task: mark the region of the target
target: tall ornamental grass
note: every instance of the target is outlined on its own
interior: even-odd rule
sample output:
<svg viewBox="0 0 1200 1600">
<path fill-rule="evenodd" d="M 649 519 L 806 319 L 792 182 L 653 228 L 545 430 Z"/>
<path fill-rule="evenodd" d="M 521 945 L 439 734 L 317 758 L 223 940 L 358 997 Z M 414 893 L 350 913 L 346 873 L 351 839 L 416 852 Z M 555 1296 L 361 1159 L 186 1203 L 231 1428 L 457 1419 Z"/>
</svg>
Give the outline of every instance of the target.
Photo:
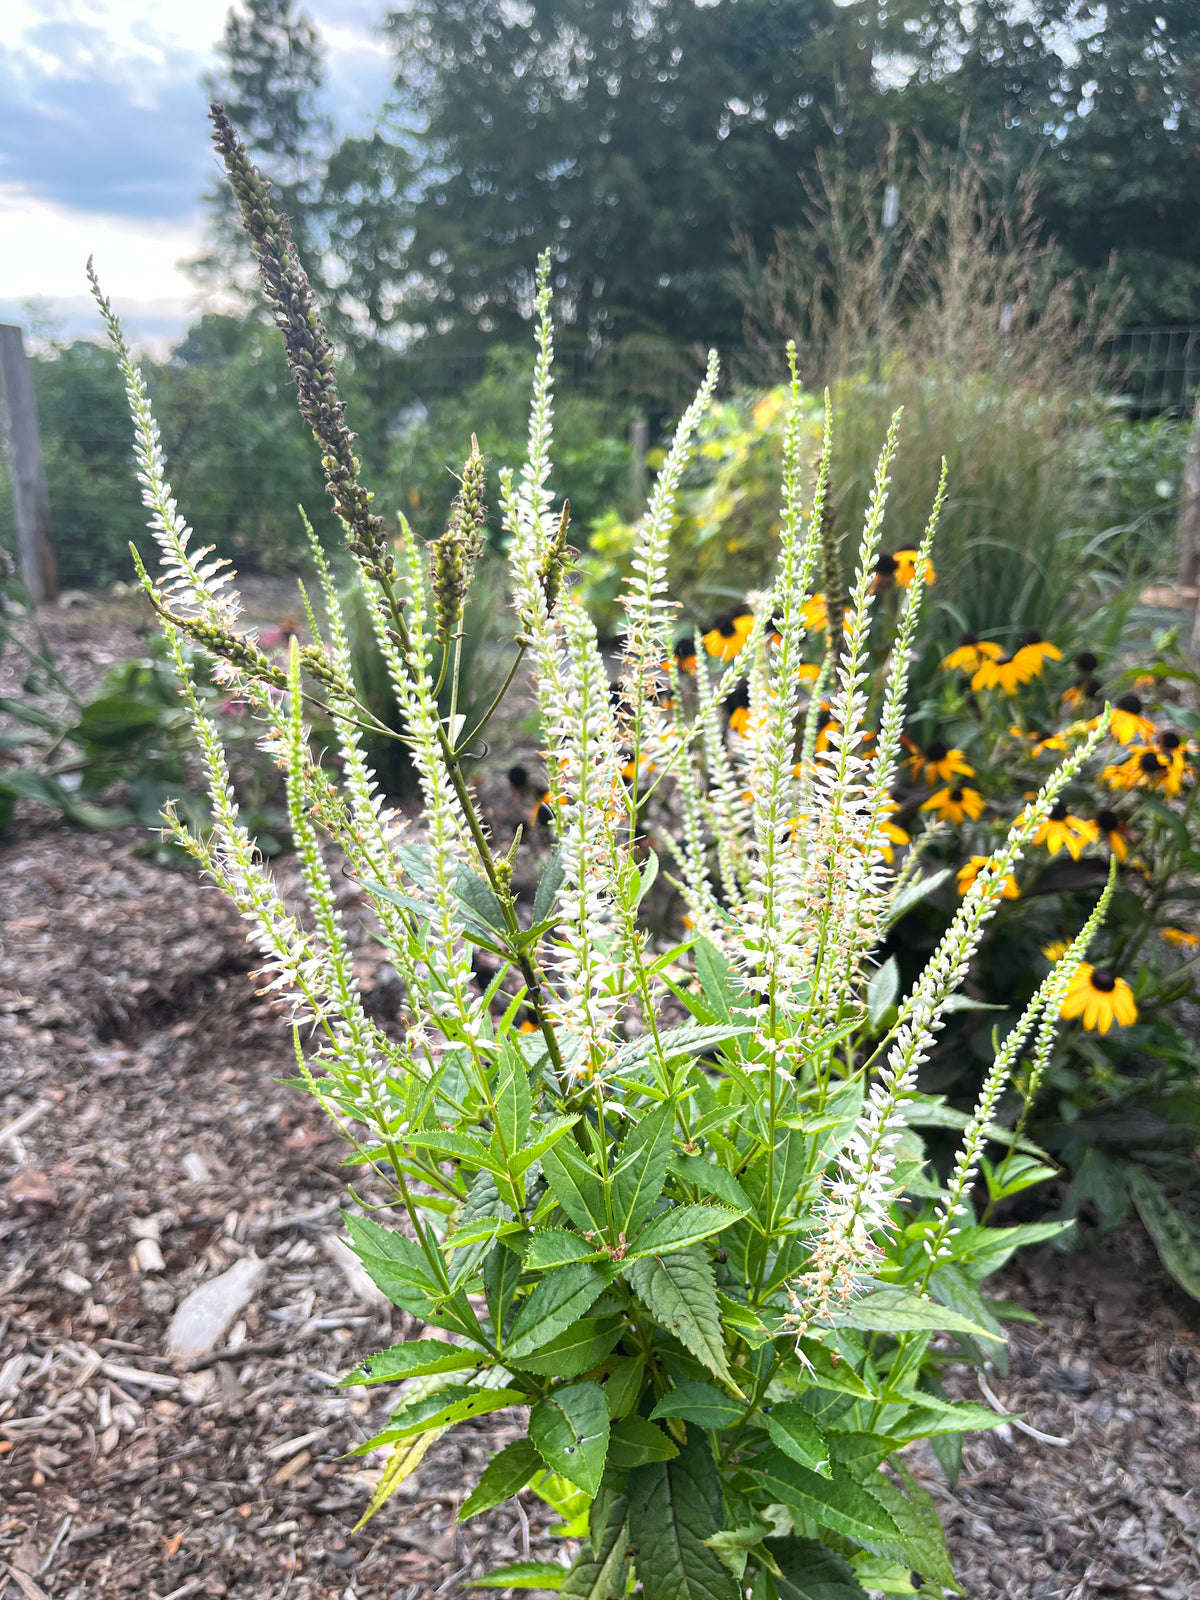
<svg viewBox="0 0 1200 1600">
<path fill-rule="evenodd" d="M 539 265 L 533 395 L 525 466 L 500 480 L 513 620 L 510 676 L 527 671 L 536 698 L 557 843 L 531 899 L 513 892 L 514 842 L 490 834 L 460 765 L 483 731 L 436 699 L 455 667 L 463 609 L 482 542 L 482 459 L 471 453 L 444 533 L 431 545 L 390 539 L 363 484 L 335 381 L 333 355 L 283 220 L 219 107 L 215 130 L 404 720 L 424 806 L 418 823 L 387 810 L 362 754 L 365 735 L 382 731 L 358 692 L 336 587 L 314 541 L 327 624 L 277 666 L 243 630 L 227 567 L 196 544 L 173 499 L 142 381 L 101 296 L 133 405 L 144 496 L 161 554 L 161 575 L 143 579 L 171 646 L 209 780 L 215 825 L 200 839 L 169 814 L 166 825 L 245 917 L 266 987 L 292 1030 L 298 1086 L 316 1098 L 388 1190 L 387 1206 L 349 1219 L 353 1249 L 390 1300 L 439 1332 L 372 1355 L 345 1382 L 392 1386 L 384 1427 L 361 1448 L 386 1460 L 366 1520 L 452 1426 L 502 1408 L 524 1407 L 524 1433 L 492 1458 L 460 1510 L 469 1519 L 530 1485 L 562 1509 L 583 1541 L 571 1568 L 524 1563 L 489 1580 L 605 1600 L 639 1585 L 649 1600 L 915 1592 L 914 1581 L 955 1586 L 935 1513 L 900 1452 L 927 1437 L 950 1463 L 961 1432 L 1000 1421 L 992 1409 L 946 1399 L 936 1377 L 945 1361 L 1003 1359 L 1003 1335 L 979 1284 L 1022 1242 L 1054 1230 L 980 1226 L 972 1192 L 999 1098 L 1021 1056 L 1049 1051 L 1061 1003 L 1106 904 L 1105 896 L 999 1048 L 950 1174 L 941 1181 L 923 1158 L 918 1078 L 1014 865 L 1101 734 L 1074 729 L 1068 752 L 978 871 L 930 962 L 907 995 L 872 954 L 897 916 L 927 890 L 918 854 L 894 873 L 886 825 L 900 752 L 905 683 L 942 489 L 919 542 L 882 696 L 869 695 L 866 649 L 898 421 L 889 428 L 858 543 L 855 578 L 814 686 L 801 661 L 827 495 L 831 434 L 807 486 L 796 426 L 785 447 L 779 564 L 733 657 L 681 669 L 665 575 L 676 491 L 718 374 L 714 360 L 654 483 L 623 602 L 623 646 L 615 684 L 572 584 L 568 510 L 552 493 L 552 345 L 547 258 Z M 219 735 L 195 689 L 185 638 L 207 650 L 228 685 L 248 701 L 286 775 L 289 818 L 307 894 L 303 906 L 285 903 L 236 812 Z M 360 883 L 405 996 L 387 1027 L 364 1011 L 332 880 L 338 870 Z M 658 873 L 674 882 L 691 918 L 685 942 L 664 948 L 640 910 Z M 741 744 L 733 750 L 717 710 L 733 690 L 745 691 Z M 322 761 L 308 739 L 316 710 L 336 733 L 336 758 Z M 651 794 L 670 815 L 651 846 L 639 820 Z M 1020 1148 L 1005 1169 L 1013 1193 L 1038 1169 Z M 820 741 L 808 691 L 832 707 Z M 481 949 L 496 966 L 485 988 L 472 962 Z"/>
</svg>

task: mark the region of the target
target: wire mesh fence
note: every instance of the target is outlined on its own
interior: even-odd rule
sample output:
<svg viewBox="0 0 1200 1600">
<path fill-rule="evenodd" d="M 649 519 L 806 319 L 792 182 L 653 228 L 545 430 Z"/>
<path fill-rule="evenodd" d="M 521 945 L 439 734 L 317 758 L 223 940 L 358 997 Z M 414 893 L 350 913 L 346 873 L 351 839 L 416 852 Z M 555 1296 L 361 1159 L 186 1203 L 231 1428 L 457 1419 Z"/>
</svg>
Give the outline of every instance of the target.
<svg viewBox="0 0 1200 1600">
<path fill-rule="evenodd" d="M 1200 389 L 1200 327 L 1164 327 L 1118 330 L 1109 341 L 1109 378 L 1116 392 L 1124 398 L 1129 416 L 1136 420 L 1167 414 L 1181 415 L 1189 412 Z"/>
<path fill-rule="evenodd" d="M 679 412 L 689 402 L 703 375 L 708 351 L 702 344 L 638 341 L 595 350 L 568 346 L 556 350 L 555 381 L 559 391 L 588 394 L 602 403 L 615 419 L 643 413 L 660 422 Z M 1099 346 L 1106 381 L 1132 420 L 1189 413 L 1200 389 L 1200 327 L 1179 327 L 1119 329 Z M 444 397 L 465 392 L 484 380 L 493 366 L 495 354 L 486 348 L 466 351 L 414 351 L 395 358 L 388 383 L 399 402 L 430 407 Z M 720 347 L 721 377 L 718 392 L 727 394 L 747 386 L 781 382 L 785 370 L 781 352 L 745 345 Z"/>
</svg>

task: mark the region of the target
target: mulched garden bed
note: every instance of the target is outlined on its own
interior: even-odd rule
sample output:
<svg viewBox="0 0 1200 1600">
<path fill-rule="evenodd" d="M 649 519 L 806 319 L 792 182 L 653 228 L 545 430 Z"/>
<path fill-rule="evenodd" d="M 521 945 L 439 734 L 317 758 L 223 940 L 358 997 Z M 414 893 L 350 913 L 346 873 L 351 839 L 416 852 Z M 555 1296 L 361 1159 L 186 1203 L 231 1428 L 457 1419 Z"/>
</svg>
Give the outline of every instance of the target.
<svg viewBox="0 0 1200 1600">
<path fill-rule="evenodd" d="M 453 1519 L 489 1454 L 512 1437 L 516 1419 L 503 1412 L 448 1434 L 363 1534 L 351 1534 L 379 1473 L 379 1459 L 341 1459 L 387 1418 L 388 1392 L 337 1387 L 360 1356 L 419 1331 L 410 1318 L 370 1297 L 338 1251 L 339 1207 L 350 1202 L 337 1139 L 300 1096 L 273 1081 L 292 1072 L 287 1033 L 255 993 L 243 926 L 211 887 L 141 856 L 145 833 L 84 834 L 29 808 L 0 847 L 0 1600 L 227 1597 L 231 1600 L 416 1600 L 459 1593 L 472 1576 L 520 1556 L 568 1561 L 571 1547 L 550 1536 L 553 1514 L 531 1494 L 459 1529 Z M 963 1478 L 952 1493 L 929 1452 L 914 1451 L 911 1465 L 939 1502 L 962 1587 L 971 1600 L 1075 1600 L 1112 1594 L 1186 1600 L 1200 1593 L 1200 1310 L 1166 1279 L 1144 1235 L 1129 1228 L 1085 1256 L 1046 1251 L 1021 1258 L 992 1289 L 1036 1312 L 1039 1325 L 1014 1327 L 1010 1374 L 986 1379 L 994 1397 L 1052 1444 L 1010 1424 L 967 1441 Z M 174 1309 L 190 1290 L 253 1255 L 266 1265 L 258 1290 L 227 1338 L 228 1358 L 188 1372 L 167 1358 L 164 1339 Z M 81 688 L 137 641 L 129 620 L 104 614 L 51 616 L 56 645 Z M 480 785 L 499 838 L 529 809 L 503 776 L 515 750 Z M 388 969 L 359 932 L 358 973 L 367 1001 L 384 1017 L 395 1002 Z M 953 1380 L 959 1394 L 985 1400 L 968 1368 Z"/>
</svg>

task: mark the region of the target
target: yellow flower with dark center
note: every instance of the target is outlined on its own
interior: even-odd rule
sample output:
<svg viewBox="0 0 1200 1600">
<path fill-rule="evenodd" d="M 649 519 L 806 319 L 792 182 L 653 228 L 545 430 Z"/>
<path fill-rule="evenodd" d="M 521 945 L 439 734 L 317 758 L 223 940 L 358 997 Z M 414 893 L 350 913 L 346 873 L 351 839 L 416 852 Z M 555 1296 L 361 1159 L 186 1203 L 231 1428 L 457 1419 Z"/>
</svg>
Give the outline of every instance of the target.
<svg viewBox="0 0 1200 1600">
<path fill-rule="evenodd" d="M 1090 700 L 1098 700 L 1102 697 L 1103 686 L 1099 678 L 1089 677 L 1063 691 L 1061 698 L 1061 703 L 1070 710 L 1077 712 Z"/>
<path fill-rule="evenodd" d="M 1027 675 L 1021 681 L 1030 681 L 1042 672 L 1046 660 L 1061 660 L 1061 651 L 1054 645 L 1044 639 L 1037 630 L 1028 630 L 1021 637 L 1018 649 L 1014 655 L 1014 660 L 1020 664 L 1022 672 Z"/>
<path fill-rule="evenodd" d="M 1112 810 L 1102 810 L 1097 813 L 1095 821 L 1099 836 L 1108 846 L 1112 854 L 1119 862 L 1124 863 L 1129 854 L 1129 839 L 1121 818 Z"/>
<path fill-rule="evenodd" d="M 1115 739 L 1123 745 L 1130 745 L 1139 739 L 1150 743 L 1155 737 L 1155 726 L 1143 713 L 1143 704 L 1137 694 L 1122 695 L 1115 703 L 1110 718 L 1110 731 Z"/>
<path fill-rule="evenodd" d="M 1079 968 L 1063 1001 L 1060 1014 L 1065 1019 L 1081 1018 L 1085 1030 L 1107 1033 L 1114 1021 L 1120 1026 L 1128 1026 L 1136 1021 L 1138 1013 L 1132 990 L 1126 980 L 1084 962 Z"/>
<path fill-rule="evenodd" d="M 801 606 L 801 615 L 806 631 L 812 632 L 822 629 L 828 629 L 829 624 L 827 603 L 823 594 L 818 591 Z"/>
<path fill-rule="evenodd" d="M 1157 747 L 1171 763 L 1173 775 L 1179 780 L 1179 787 L 1182 788 L 1182 780 L 1189 774 L 1191 757 L 1194 747 L 1173 728 L 1159 730 L 1156 741 Z"/>
<path fill-rule="evenodd" d="M 921 805 L 920 811 L 936 811 L 940 816 L 956 825 L 961 825 L 966 818 L 976 820 L 982 815 L 985 808 L 985 802 L 981 792 L 971 786 L 959 786 L 939 790 Z"/>
<path fill-rule="evenodd" d="M 908 588 L 915 579 L 918 550 L 909 546 L 893 552 L 892 558 L 896 564 L 895 573 L 895 581 L 900 587 Z M 936 572 L 931 560 L 926 563 L 924 580 L 927 586 L 936 582 Z"/>
<path fill-rule="evenodd" d="M 989 862 L 989 856 L 976 855 L 971 857 L 957 873 L 958 895 L 965 896 L 974 884 L 979 873 Z M 1019 888 L 1015 876 L 1009 874 L 1004 880 L 1001 892 L 1003 898 L 1013 899 L 1019 897 Z"/>
<path fill-rule="evenodd" d="M 983 660 L 971 680 L 971 688 L 975 691 L 999 687 L 1007 695 L 1015 695 L 1023 684 L 1027 682 L 1041 670 L 1040 663 L 1031 671 L 1018 661 L 1018 655 L 1002 654 L 996 657 Z"/>
<path fill-rule="evenodd" d="M 1124 791 L 1139 788 L 1156 791 L 1170 798 L 1180 796 L 1189 767 L 1177 763 L 1159 750 L 1137 746 L 1123 762 L 1104 768 L 1101 779 L 1113 790 Z"/>
<path fill-rule="evenodd" d="M 903 742 L 911 753 L 908 760 L 908 766 L 915 782 L 923 779 L 930 788 L 936 783 L 951 783 L 956 776 L 975 776 L 974 768 L 967 762 L 963 751 L 956 748 L 948 748 L 942 740 L 931 741 L 923 750 L 906 736 Z"/>
<path fill-rule="evenodd" d="M 894 847 L 906 845 L 911 842 L 910 834 L 889 818 L 881 819 L 880 828 L 886 842 L 880 844 L 880 853 L 887 864 L 892 864 L 894 860 Z"/>
<path fill-rule="evenodd" d="M 875 573 L 876 583 L 891 581 L 898 587 L 908 588 L 915 579 L 918 550 L 909 547 L 889 554 L 881 554 L 877 559 Z M 937 579 L 932 562 L 926 562 L 925 581 L 928 586 Z"/>
<path fill-rule="evenodd" d="M 742 683 L 724 700 L 724 708 L 727 713 L 729 730 L 734 733 L 744 733 L 750 721 L 749 693 L 747 684 Z"/>
<path fill-rule="evenodd" d="M 694 675 L 696 671 L 696 658 L 694 634 L 690 632 L 676 642 L 673 653 L 679 671 L 685 674 Z"/>
<path fill-rule="evenodd" d="M 1175 948 L 1190 950 L 1200 948 L 1200 934 L 1190 931 L 1174 927 L 1165 927 L 1158 930 L 1160 938 L 1169 945 Z"/>
<path fill-rule="evenodd" d="M 1014 725 L 1009 728 L 1012 737 L 1029 740 L 1031 756 L 1037 757 L 1048 751 L 1066 751 L 1068 745 L 1062 735 L 1044 730 L 1031 731 L 1027 733 L 1018 726 Z"/>
<path fill-rule="evenodd" d="M 525 1006 L 519 1014 L 517 1028 L 519 1033 L 528 1034 L 539 1031 L 540 1025 L 534 1012 Z"/>
<path fill-rule="evenodd" d="M 1099 831 L 1096 824 L 1086 819 L 1069 814 L 1064 801 L 1058 800 L 1032 838 L 1033 845 L 1044 845 L 1052 857 L 1065 848 L 1074 860 L 1078 860 L 1084 848 L 1098 839 Z"/>
<path fill-rule="evenodd" d="M 810 687 L 815 684 L 820 675 L 820 665 L 804 663 L 796 669 L 799 682 Z"/>
<path fill-rule="evenodd" d="M 703 636 L 702 642 L 709 655 L 724 663 L 731 661 L 743 647 L 753 627 L 753 617 L 750 613 L 739 611 L 726 613 L 717 617 Z"/>
<path fill-rule="evenodd" d="M 994 642 L 981 640 L 972 632 L 963 633 L 958 646 L 940 662 L 942 670 L 976 673 L 985 660 L 997 660 L 1003 653 L 1001 647 Z"/>
</svg>

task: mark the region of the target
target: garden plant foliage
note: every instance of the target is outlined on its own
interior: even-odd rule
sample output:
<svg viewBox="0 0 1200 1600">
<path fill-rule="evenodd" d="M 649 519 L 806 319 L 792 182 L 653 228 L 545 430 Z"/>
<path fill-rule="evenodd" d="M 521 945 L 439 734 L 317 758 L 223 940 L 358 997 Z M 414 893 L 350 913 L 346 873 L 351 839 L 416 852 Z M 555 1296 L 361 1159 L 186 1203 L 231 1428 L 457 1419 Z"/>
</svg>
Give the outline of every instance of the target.
<svg viewBox="0 0 1200 1600">
<path fill-rule="evenodd" d="M 1040 1168 L 992 1119 L 1023 1050 L 1042 1061 L 1108 901 L 1112 881 L 998 1048 L 946 1181 L 931 1172 L 916 1127 L 931 1108 L 916 1082 L 1016 866 L 1108 729 L 1071 724 L 1060 761 L 975 871 L 940 942 L 907 993 L 876 953 L 895 920 L 936 886 L 916 851 L 894 872 L 890 796 L 902 757 L 906 681 L 945 482 L 912 551 L 885 674 L 871 675 L 869 643 L 897 418 L 883 445 L 844 601 L 826 608 L 829 641 L 814 675 L 804 657 L 821 570 L 831 439 L 807 478 L 794 377 L 784 452 L 778 568 L 722 646 L 681 659 L 666 574 L 675 495 L 716 380 L 715 360 L 656 477 L 623 597 L 623 648 L 615 687 L 570 573 L 569 513 L 551 491 L 552 363 L 548 260 L 537 277 L 537 348 L 526 466 L 500 480 L 514 625 L 511 667 L 532 677 L 557 842 L 530 905 L 513 895 L 513 852 L 489 837 L 459 764 L 481 736 L 452 699 L 462 611 L 483 544 L 482 459 L 472 450 L 444 534 L 426 547 L 405 531 L 394 547 L 361 482 L 323 328 L 284 222 L 220 108 L 213 111 L 223 155 L 404 720 L 424 806 L 419 827 L 386 808 L 363 756 L 363 734 L 384 732 L 357 692 L 336 587 L 314 539 L 326 621 L 281 664 L 239 628 L 227 567 L 194 543 L 172 495 L 145 391 L 107 302 L 99 298 L 125 372 L 162 577 L 144 580 L 174 655 L 209 781 L 214 827 L 202 840 L 172 817 L 171 832 L 239 907 L 262 951 L 261 976 L 293 1020 L 298 1077 L 388 1187 L 391 1204 L 350 1221 L 355 1253 L 390 1300 L 448 1337 L 411 1340 L 371 1357 L 345 1382 L 400 1385 L 387 1426 L 361 1448 L 388 1452 L 370 1516 L 450 1427 L 497 1409 L 528 1405 L 528 1432 L 493 1458 L 459 1514 L 473 1517 L 532 1483 L 585 1542 L 571 1570 L 523 1565 L 492 1580 L 603 1600 L 639 1582 L 648 1600 L 900 1593 L 954 1582 L 934 1510 L 897 1453 L 926 1437 L 953 1468 L 955 1438 L 1001 1419 L 989 1409 L 944 1398 L 937 1375 L 947 1360 L 1002 1358 L 1004 1336 L 980 1284 L 1021 1244 L 1058 1228 L 982 1226 L 971 1200 L 987 1141 L 1009 1142 L 1002 1193 L 1036 1182 Z M 218 677 L 249 704 L 286 775 L 289 823 L 308 892 L 305 911 L 284 903 L 234 805 L 221 738 L 196 687 L 185 639 L 207 651 Z M 398 1031 L 387 1032 L 363 1010 L 333 889 L 333 847 L 362 887 L 406 996 Z M 660 943 L 641 913 L 659 873 L 678 886 L 691 922 L 682 944 Z M 336 765 L 314 756 L 308 728 L 316 710 L 336 732 Z M 735 744 L 721 708 L 736 691 L 745 703 Z M 667 818 L 649 843 L 641 818 L 651 800 Z M 496 966 L 485 990 L 474 972 L 479 951 Z"/>
</svg>

